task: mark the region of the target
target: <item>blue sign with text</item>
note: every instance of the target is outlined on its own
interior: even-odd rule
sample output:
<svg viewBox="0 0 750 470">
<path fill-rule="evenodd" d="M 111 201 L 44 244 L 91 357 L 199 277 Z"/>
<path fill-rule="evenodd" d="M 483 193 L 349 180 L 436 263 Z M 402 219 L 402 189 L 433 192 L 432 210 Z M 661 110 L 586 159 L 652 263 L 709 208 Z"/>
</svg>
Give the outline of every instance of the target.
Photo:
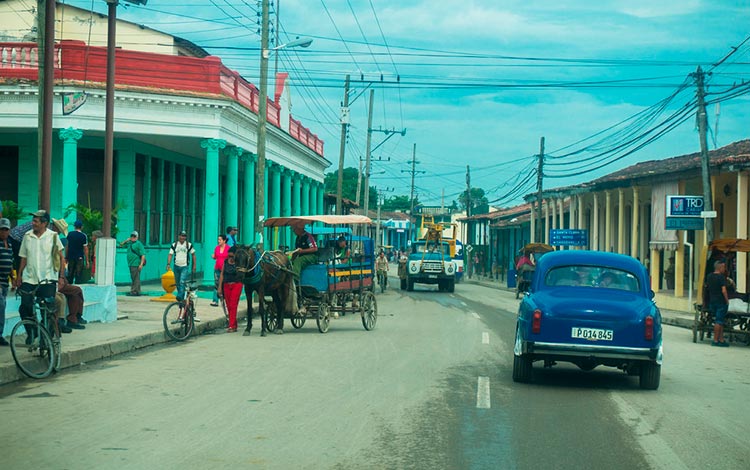
<svg viewBox="0 0 750 470">
<path fill-rule="evenodd" d="M 704 230 L 704 219 L 700 218 L 688 217 L 666 217 L 665 230 Z"/>
<path fill-rule="evenodd" d="M 550 229 L 550 244 L 556 246 L 588 246 L 588 230 L 584 229 Z"/>
</svg>

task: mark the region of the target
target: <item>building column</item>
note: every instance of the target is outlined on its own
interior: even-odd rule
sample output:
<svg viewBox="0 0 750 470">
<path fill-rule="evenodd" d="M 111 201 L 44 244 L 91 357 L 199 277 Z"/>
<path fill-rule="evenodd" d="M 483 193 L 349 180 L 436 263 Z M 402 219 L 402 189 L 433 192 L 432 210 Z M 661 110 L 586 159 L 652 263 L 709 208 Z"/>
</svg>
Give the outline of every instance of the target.
<svg viewBox="0 0 750 470">
<path fill-rule="evenodd" d="M 750 197 L 750 174 L 747 172 L 737 172 L 737 179 L 736 201 L 737 209 L 736 217 L 737 223 L 737 229 L 736 238 L 748 239 L 748 201 Z M 736 252 L 736 262 L 737 274 L 736 285 L 739 292 L 748 292 L 748 279 L 747 275 L 748 267 L 748 253 Z"/>
<path fill-rule="evenodd" d="M 546 244 L 549 244 L 549 230 L 551 226 L 549 222 L 550 213 L 549 208 L 549 201 L 546 201 L 548 202 L 544 204 L 544 212 L 545 214 L 543 230 L 544 230 L 544 235 L 543 239 L 544 239 Z"/>
<path fill-rule="evenodd" d="M 631 232 L 630 236 L 631 238 L 630 256 L 638 259 L 639 237 L 639 204 L 640 206 L 639 197 L 639 188 L 635 185 L 633 188 L 633 202 L 632 209 Z"/>
<path fill-rule="evenodd" d="M 260 240 L 254 240 L 255 234 L 255 207 L 254 203 L 255 199 L 255 175 L 256 155 L 247 151 L 241 158 L 244 167 L 242 213 L 242 225 L 240 234 L 240 238 L 247 244 L 252 243 L 253 245 L 257 244 Z"/>
<path fill-rule="evenodd" d="M 136 157 L 135 151 L 130 150 L 119 150 L 117 153 L 117 162 L 115 180 L 115 201 L 127 201 L 129 202 L 134 200 L 135 186 Z M 121 236 L 127 236 L 131 231 L 135 229 L 135 208 L 133 203 L 126 203 L 124 207 L 120 207 L 117 213 L 117 226 Z M 76 189 L 70 188 L 65 188 L 62 198 L 75 196 Z M 68 219 L 69 224 L 71 227 L 74 220 L 75 213 L 71 213 Z M 63 198 L 64 208 L 68 205 Z M 65 175 L 63 175 L 63 184 L 65 184 Z"/>
<path fill-rule="evenodd" d="M 311 181 L 310 188 L 310 205 L 311 215 L 318 215 L 317 206 L 317 184 L 315 181 Z"/>
<path fill-rule="evenodd" d="M 190 203 L 190 208 L 191 222 L 188 231 L 188 236 L 195 240 L 197 233 L 197 223 L 196 219 L 197 215 L 197 207 L 200 189 L 198 186 L 198 169 L 193 167 L 191 170 L 190 182 L 191 180 Z"/>
<path fill-rule="evenodd" d="M 557 200 L 558 205 L 559 223 L 559 229 L 565 229 L 564 210 L 564 202 L 565 198 L 563 197 Z"/>
<path fill-rule="evenodd" d="M 164 160 L 160 159 L 156 159 L 157 174 L 156 189 L 156 208 L 155 213 L 159 223 L 157 225 L 158 229 L 155 242 L 160 245 L 171 243 L 171 240 L 163 240 L 164 226 Z"/>
<path fill-rule="evenodd" d="M 298 216 L 301 215 L 301 186 L 302 176 L 298 173 L 294 171 L 292 178 L 292 215 Z"/>
<path fill-rule="evenodd" d="M 535 215 L 534 206 L 532 203 L 531 207 L 530 216 L 530 243 L 535 243 L 535 232 L 536 228 Z"/>
<path fill-rule="evenodd" d="M 600 250 L 599 243 L 599 194 L 595 192 L 593 195 L 592 222 L 592 229 L 591 250 Z"/>
<path fill-rule="evenodd" d="M 152 183 L 152 159 L 150 155 L 146 155 L 144 163 L 143 199 L 143 209 L 145 216 L 145 221 L 139 238 L 144 245 L 149 243 L 150 238 L 151 216 L 152 208 L 151 193 Z"/>
<path fill-rule="evenodd" d="M 78 187 L 77 176 L 77 142 L 82 138 L 83 134 L 81 130 L 70 127 L 59 131 L 59 139 L 63 141 L 62 168 L 60 195 L 61 207 L 64 214 L 69 205 L 77 203 L 77 191 Z M 71 228 L 76 217 L 75 211 L 66 218 Z"/>
<path fill-rule="evenodd" d="M 292 183 L 293 171 L 286 168 L 283 168 L 281 172 L 282 178 L 282 204 L 281 213 L 282 217 L 288 217 L 292 215 Z M 286 226 L 283 230 L 283 240 L 285 245 L 291 246 L 291 228 Z"/>
<path fill-rule="evenodd" d="M 321 182 L 317 182 L 318 188 L 318 195 L 317 202 L 318 210 L 318 214 L 324 214 L 325 209 L 324 200 L 325 188 L 323 183 Z"/>
<path fill-rule="evenodd" d="M 265 194 L 263 195 L 264 199 L 264 220 L 271 216 L 269 212 L 270 206 L 270 197 L 271 166 L 272 162 L 268 161 L 264 167 L 264 182 Z M 271 229 L 265 228 L 263 233 L 264 239 L 264 249 L 271 249 Z"/>
<path fill-rule="evenodd" d="M 625 213 L 624 190 L 620 187 L 618 190 L 618 220 L 617 243 L 617 248 L 616 252 L 620 254 L 624 254 L 625 250 L 625 242 L 624 238 L 625 228 L 625 222 L 624 217 Z"/>
<path fill-rule="evenodd" d="M 302 215 L 310 215 L 310 210 L 309 197 L 310 189 L 309 185 L 310 181 L 308 177 L 302 175 L 301 180 L 301 187 L 302 185 L 301 194 L 301 205 Z"/>
<path fill-rule="evenodd" d="M 201 142 L 201 147 L 206 149 L 205 193 L 204 197 L 203 220 L 203 242 L 204 246 L 203 253 L 203 285 L 214 285 L 213 269 L 210 269 L 213 265 L 212 255 L 214 251 L 209 248 L 216 232 L 219 228 L 219 151 L 225 148 L 227 144 L 225 140 L 221 139 L 206 139 Z"/>
<path fill-rule="evenodd" d="M 577 212 L 576 210 L 578 220 L 577 225 L 579 229 L 587 229 L 584 225 L 584 203 L 583 205 L 584 195 L 580 194 L 576 196 L 577 208 Z M 577 249 L 584 250 L 589 249 L 589 246 L 582 246 Z M 590 244 L 590 239 L 588 239 L 588 243 Z"/>
<path fill-rule="evenodd" d="M 556 199 L 551 199 L 549 202 L 551 206 L 551 228 L 553 229 L 557 229 L 557 214 L 556 216 L 557 210 L 557 203 Z"/>
<path fill-rule="evenodd" d="M 174 162 L 170 162 L 169 167 L 169 174 L 170 176 L 168 192 L 169 190 L 169 204 L 167 204 L 165 208 L 167 212 L 167 225 L 170 233 L 174 235 L 170 238 L 176 239 L 179 231 L 183 230 L 183 227 L 175 227 L 175 212 L 177 208 L 176 203 L 176 165 Z"/>
<path fill-rule="evenodd" d="M 605 249 L 602 251 L 611 252 L 612 250 L 612 218 L 611 195 L 611 191 L 605 191 L 606 198 L 605 207 Z"/>
<path fill-rule="evenodd" d="M 662 274 L 661 273 L 659 250 L 655 249 L 651 249 L 650 261 L 649 265 L 650 269 L 651 289 L 656 293 L 659 292 L 660 278 Z"/>
<path fill-rule="evenodd" d="M 186 231 L 190 234 L 191 227 L 188 226 L 188 192 L 187 188 L 188 182 L 188 173 L 189 169 L 186 165 L 182 165 L 182 170 L 180 174 L 180 197 L 181 205 L 179 206 L 179 210 L 181 214 L 182 224 L 181 222 L 182 229 Z"/>
<path fill-rule="evenodd" d="M 282 167 L 278 164 L 274 163 L 269 170 L 270 171 L 269 178 L 271 182 L 272 191 L 269 212 L 270 217 L 280 217 L 281 215 L 282 190 L 281 185 L 281 175 Z M 277 229 L 271 228 L 269 232 L 271 247 L 277 250 L 279 242 Z"/>
<path fill-rule="evenodd" d="M 226 185 L 225 191 L 227 192 L 224 216 L 226 226 L 238 227 L 239 201 L 239 160 L 244 151 L 241 147 L 231 147 L 224 150 L 227 157 L 227 162 Z M 220 227 L 219 233 L 223 233 L 225 227 Z"/>
</svg>

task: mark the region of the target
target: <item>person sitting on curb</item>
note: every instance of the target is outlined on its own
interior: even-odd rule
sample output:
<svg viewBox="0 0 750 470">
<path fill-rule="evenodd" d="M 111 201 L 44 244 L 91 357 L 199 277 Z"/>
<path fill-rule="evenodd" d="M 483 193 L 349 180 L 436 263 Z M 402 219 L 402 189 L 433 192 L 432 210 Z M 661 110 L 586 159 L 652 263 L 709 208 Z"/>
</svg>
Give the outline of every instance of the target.
<svg viewBox="0 0 750 470">
<path fill-rule="evenodd" d="M 71 329 L 76 329 L 80 330 L 85 329 L 84 322 L 87 323 L 82 317 L 84 302 L 84 298 L 82 289 L 76 285 L 70 284 L 64 276 L 60 276 L 58 282 L 56 300 L 59 318 L 63 320 L 65 312 L 65 304 L 67 301 L 68 312 L 66 326 Z"/>
</svg>

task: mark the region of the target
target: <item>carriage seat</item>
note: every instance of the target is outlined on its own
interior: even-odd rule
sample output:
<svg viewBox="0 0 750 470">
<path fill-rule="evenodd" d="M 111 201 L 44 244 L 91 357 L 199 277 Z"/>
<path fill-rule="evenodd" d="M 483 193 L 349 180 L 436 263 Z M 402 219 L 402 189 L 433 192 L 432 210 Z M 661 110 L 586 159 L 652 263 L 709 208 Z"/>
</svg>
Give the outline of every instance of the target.
<svg viewBox="0 0 750 470">
<path fill-rule="evenodd" d="M 327 263 L 332 260 L 333 260 L 334 256 L 334 249 L 328 246 L 323 248 L 319 248 L 317 252 L 318 263 Z"/>
</svg>

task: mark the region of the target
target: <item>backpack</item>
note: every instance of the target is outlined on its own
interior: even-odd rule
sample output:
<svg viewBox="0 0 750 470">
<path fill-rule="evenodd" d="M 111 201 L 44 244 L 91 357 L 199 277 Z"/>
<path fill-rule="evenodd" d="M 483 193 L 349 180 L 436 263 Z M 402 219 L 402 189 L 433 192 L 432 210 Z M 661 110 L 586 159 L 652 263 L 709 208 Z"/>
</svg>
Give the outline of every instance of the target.
<svg viewBox="0 0 750 470">
<path fill-rule="evenodd" d="M 186 266 L 190 264 L 190 260 L 191 258 L 190 253 L 193 249 L 193 245 L 189 242 L 186 242 L 187 246 Z M 176 250 L 177 242 L 176 242 L 171 245 L 171 249 L 175 254 L 175 258 L 176 256 Z"/>
</svg>

